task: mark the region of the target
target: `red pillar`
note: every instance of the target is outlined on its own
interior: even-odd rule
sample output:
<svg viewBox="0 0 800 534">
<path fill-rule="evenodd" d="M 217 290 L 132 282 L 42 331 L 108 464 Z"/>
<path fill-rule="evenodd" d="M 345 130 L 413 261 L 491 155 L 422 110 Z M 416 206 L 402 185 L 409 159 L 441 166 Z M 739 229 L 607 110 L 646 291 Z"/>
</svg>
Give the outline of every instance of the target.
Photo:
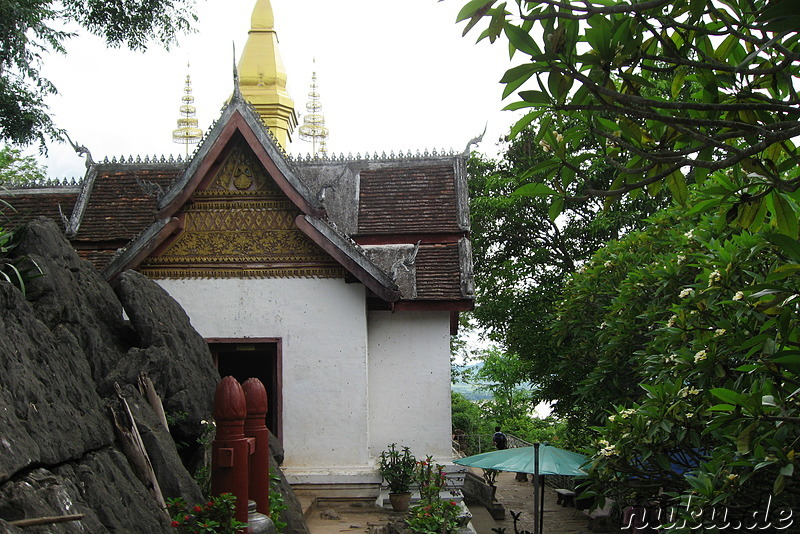
<svg viewBox="0 0 800 534">
<path fill-rule="evenodd" d="M 269 489 L 270 485 L 269 472 L 269 432 L 266 425 L 266 418 L 268 407 L 267 396 L 265 388 L 261 381 L 256 378 L 250 378 L 243 383 L 243 388 L 246 399 L 247 415 L 244 426 L 244 432 L 246 437 L 255 439 L 255 450 L 250 459 L 249 488 L 250 499 L 256 501 L 257 511 L 265 515 L 269 515 Z"/>
<path fill-rule="evenodd" d="M 212 467 L 211 490 L 212 494 L 233 493 L 236 497 L 236 520 L 246 523 L 248 514 L 248 469 L 250 446 L 244 434 L 244 423 L 246 416 L 246 400 L 242 387 L 235 378 L 227 376 L 217 385 L 214 402 L 214 415 L 216 423 L 216 436 L 212 443 Z"/>
</svg>

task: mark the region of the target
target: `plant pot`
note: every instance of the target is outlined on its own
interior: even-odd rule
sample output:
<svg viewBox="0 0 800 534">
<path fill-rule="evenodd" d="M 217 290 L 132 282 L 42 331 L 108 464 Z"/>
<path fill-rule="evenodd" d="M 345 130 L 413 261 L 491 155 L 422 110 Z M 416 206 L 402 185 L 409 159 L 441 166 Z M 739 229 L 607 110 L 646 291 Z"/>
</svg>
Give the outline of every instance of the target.
<svg viewBox="0 0 800 534">
<path fill-rule="evenodd" d="M 394 511 L 400 512 L 404 512 L 409 509 L 411 497 L 411 493 L 389 493 L 389 499 L 391 504 Z"/>
</svg>

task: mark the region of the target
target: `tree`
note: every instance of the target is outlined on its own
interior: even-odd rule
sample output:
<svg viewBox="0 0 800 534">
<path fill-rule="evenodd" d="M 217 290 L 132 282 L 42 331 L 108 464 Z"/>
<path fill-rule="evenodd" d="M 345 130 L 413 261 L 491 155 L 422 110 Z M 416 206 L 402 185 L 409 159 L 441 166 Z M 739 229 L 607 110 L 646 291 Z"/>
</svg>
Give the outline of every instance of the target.
<svg viewBox="0 0 800 534">
<path fill-rule="evenodd" d="M 613 210 L 605 210 L 601 199 L 591 198 L 566 202 L 556 221 L 548 198 L 536 195 L 537 188 L 544 187 L 547 172 L 535 169 L 548 159 L 547 147 L 536 142 L 536 131 L 531 126 L 518 134 L 507 146 L 501 159 L 497 163 L 473 154 L 468 163 L 473 254 L 476 285 L 476 308 L 472 315 L 478 327 L 509 353 L 518 355 L 528 374 L 521 382 L 533 382 L 533 401 L 552 400 L 560 397 L 562 384 L 553 373 L 555 345 L 549 326 L 567 278 L 607 241 L 640 227 L 646 217 L 665 204 L 665 196 L 620 199 Z M 610 168 L 600 161 L 593 171 L 596 183 L 610 183 Z M 514 194 L 527 191 L 533 194 Z"/>
<path fill-rule="evenodd" d="M 125 2 L 106 2 L 90 0 L 64 0 L 60 2 L 49 0 L 22 1 L 18 0 L 0 0 L 0 140 L 22 145 L 38 142 L 42 148 L 47 137 L 61 138 L 61 132 L 48 115 L 44 99 L 48 95 L 56 93 L 56 87 L 39 73 L 43 55 L 54 52 L 65 53 L 64 43 L 76 34 L 60 29 L 75 23 L 92 33 L 105 39 L 108 46 L 115 47 L 125 45 L 134 50 L 145 50 L 152 41 L 157 41 L 167 46 L 174 42 L 177 35 L 190 29 L 190 25 L 196 18 L 192 10 L 194 4 L 193 0 L 136 0 Z"/>
<path fill-rule="evenodd" d="M 7 145 L 0 148 L 0 186 L 7 185 L 23 185 L 43 181 L 46 176 L 46 168 L 39 165 L 37 161 L 31 156 L 23 156 L 21 150 Z"/>
<path fill-rule="evenodd" d="M 795 453 L 800 433 L 800 403 L 796 402 L 800 368 L 800 241 L 769 229 L 755 232 L 726 225 L 725 214 L 701 215 L 674 207 L 654 217 L 646 230 L 633 233 L 599 251 L 567 287 L 555 327 L 561 342 L 560 360 L 566 377 L 576 380 L 572 402 L 593 415 L 588 424 L 597 424 L 596 452 L 590 474 L 606 494 L 625 500 L 633 495 L 655 498 L 661 491 L 672 505 L 725 506 L 733 520 L 766 505 L 770 494 L 772 507 L 787 506 L 794 510 L 800 502 L 800 492 L 788 483 L 798 463 Z"/>
<path fill-rule="evenodd" d="M 800 185 L 800 153 L 792 140 L 800 134 L 800 99 L 795 88 L 800 77 L 800 42 L 796 32 L 800 23 L 792 0 L 651 0 L 632 3 L 614 0 L 559 0 L 499 2 L 495 0 L 472 0 L 460 11 L 459 20 L 467 20 L 465 34 L 483 20 L 489 21 L 478 40 L 506 37 L 512 54 L 522 54 L 526 59 L 506 72 L 504 98 L 529 83 L 506 108 L 529 111 L 512 129 L 517 133 L 533 122 L 538 121 L 537 140 L 552 147 L 548 160 L 537 167 L 547 171 L 547 191 L 558 202 L 576 195 L 614 197 L 644 189 L 653 194 L 665 184 L 680 203 L 688 202 L 688 184 L 704 182 L 714 171 L 732 169 L 731 180 L 718 188 L 709 204 L 726 204 L 729 218 L 745 228 L 766 212 L 788 234 L 798 234 L 794 205 Z M 599 160 L 613 168 L 613 179 L 608 185 L 595 183 L 591 170 Z M 600 150 L 581 149 L 587 138 Z"/>
</svg>

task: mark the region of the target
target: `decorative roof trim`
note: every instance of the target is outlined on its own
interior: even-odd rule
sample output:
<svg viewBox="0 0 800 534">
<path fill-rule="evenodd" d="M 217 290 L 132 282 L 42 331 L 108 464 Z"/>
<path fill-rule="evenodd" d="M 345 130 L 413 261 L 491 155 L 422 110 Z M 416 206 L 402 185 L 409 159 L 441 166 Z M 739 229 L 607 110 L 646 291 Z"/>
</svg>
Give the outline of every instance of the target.
<svg viewBox="0 0 800 534">
<path fill-rule="evenodd" d="M 467 238 L 463 238 L 458 241 L 459 252 L 461 292 L 463 297 L 469 299 L 475 299 L 475 291 L 473 267 L 472 256 L 471 241 Z"/>
<path fill-rule="evenodd" d="M 306 215 L 300 215 L 294 220 L 299 229 L 335 259 L 369 289 L 386 302 L 396 302 L 402 297 L 396 283 L 365 256 L 355 243 L 340 234 L 326 222 L 319 218 Z"/>
<path fill-rule="evenodd" d="M 241 100 L 233 99 L 225 108 L 219 120 L 214 124 L 184 171 L 160 200 L 157 208 L 160 216 L 171 216 L 188 200 L 194 191 L 208 175 L 227 146 L 234 133 L 240 132 L 258 159 L 285 194 L 305 213 L 322 214 L 321 205 L 300 180 L 288 162 L 284 153 L 267 128 L 249 105 Z"/>
<path fill-rule="evenodd" d="M 465 232 L 470 232 L 470 224 L 469 197 L 468 180 L 465 157 L 454 158 L 454 171 L 456 206 L 457 223 L 459 228 Z"/>
<path fill-rule="evenodd" d="M 82 187 L 75 204 L 69 220 L 66 226 L 65 235 L 69 238 L 75 237 L 77 234 L 86 209 L 88 205 L 95 179 L 97 175 L 97 166 L 94 162 L 87 167 L 86 174 L 82 182 Z"/>
<path fill-rule="evenodd" d="M 181 230 L 183 226 L 179 218 L 171 217 L 157 220 L 143 232 L 131 241 L 114 256 L 102 274 L 105 279 L 111 281 L 120 275 L 124 270 L 137 267 L 143 261 L 160 245 L 170 236 Z"/>
<path fill-rule="evenodd" d="M 400 149 L 396 155 L 393 150 L 387 155 L 384 150 L 379 156 L 376 151 L 371 155 L 366 151 L 363 157 L 360 152 L 353 156 L 352 152 L 345 156 L 342 152 L 338 155 L 325 153 L 324 155 L 319 154 L 315 155 L 308 153 L 304 155 L 300 154 L 289 155 L 288 159 L 298 164 L 316 164 L 323 165 L 340 162 L 376 161 L 385 162 L 410 161 L 419 160 L 442 159 L 457 157 L 464 157 L 463 153 L 454 151 L 454 149 L 437 151 L 435 148 L 431 151 L 425 149 L 422 153 L 418 148 L 414 154 L 409 148 L 405 153 Z"/>
</svg>

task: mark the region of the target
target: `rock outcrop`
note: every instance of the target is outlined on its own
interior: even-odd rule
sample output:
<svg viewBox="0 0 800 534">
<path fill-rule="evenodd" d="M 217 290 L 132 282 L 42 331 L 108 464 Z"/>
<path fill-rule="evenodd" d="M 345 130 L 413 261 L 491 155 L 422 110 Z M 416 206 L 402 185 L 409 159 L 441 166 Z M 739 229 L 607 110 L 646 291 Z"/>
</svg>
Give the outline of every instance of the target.
<svg viewBox="0 0 800 534">
<path fill-rule="evenodd" d="M 116 440 L 108 406 L 117 404 L 115 384 L 119 385 L 132 410 L 165 498 L 182 496 L 188 502 L 202 502 L 202 494 L 184 464 L 193 457 L 191 449 L 203 432 L 201 421 L 211 419 L 214 390 L 219 377 L 204 339 L 190 326 L 189 319 L 177 303 L 156 284 L 136 272 L 125 272 L 112 289 L 87 261 L 81 260 L 53 222 L 44 218 L 30 222 L 14 254 L 36 263 L 44 274 L 27 282 L 25 295 L 9 283 L 0 282 L 0 532 L 23 532 L 6 522 L 34 517 L 84 514 L 83 520 L 25 528 L 24 533 L 171 532 L 170 521 L 135 474 Z M 135 386 L 140 373 L 147 372 L 174 423 L 169 434 Z M 179 457 L 175 441 L 189 444 Z"/>
</svg>

